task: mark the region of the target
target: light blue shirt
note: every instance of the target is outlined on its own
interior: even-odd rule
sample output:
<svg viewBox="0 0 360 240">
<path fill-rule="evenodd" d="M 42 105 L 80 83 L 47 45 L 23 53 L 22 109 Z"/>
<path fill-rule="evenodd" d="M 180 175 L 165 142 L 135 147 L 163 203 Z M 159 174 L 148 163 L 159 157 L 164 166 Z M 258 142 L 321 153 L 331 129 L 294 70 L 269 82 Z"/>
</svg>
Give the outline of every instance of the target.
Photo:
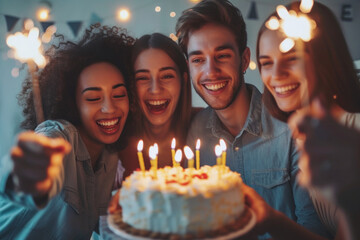
<svg viewBox="0 0 360 240">
<path fill-rule="evenodd" d="M 89 153 L 76 128 L 68 122 L 64 121 L 46 121 L 37 127 L 36 132 L 43 134 L 50 137 L 61 137 L 69 141 L 72 146 L 72 150 L 64 159 L 63 164 L 63 168 L 59 177 L 55 182 L 49 194 L 49 200 L 43 208 L 39 209 L 33 201 L 31 196 L 14 191 L 10 174 L 12 167 L 12 163 L 9 158 L 3 158 L 0 164 L 0 239 L 90 239 L 92 232 L 98 228 L 99 216 L 106 214 L 107 209 L 113 187 L 116 172 L 118 164 L 117 153 L 111 154 L 106 150 L 103 151 L 98 167 L 94 170 L 92 167 Z"/>
<path fill-rule="evenodd" d="M 287 216 L 311 231 L 327 237 L 327 234 L 319 220 L 312 203 L 306 190 L 299 186 L 296 176 L 299 170 L 297 165 L 298 155 L 287 124 L 280 121 L 272 117 L 262 103 L 261 94 L 254 86 L 247 84 L 247 87 L 251 95 L 250 109 L 243 128 L 236 137 L 233 137 L 224 127 L 214 110 L 208 107 L 197 114 L 191 125 L 187 140 L 188 145 L 195 149 L 195 144 L 198 137 L 201 141 L 201 146 L 200 153 L 201 165 L 216 165 L 216 158 L 214 149 L 220 138 L 224 139 L 227 145 L 226 157 L 226 165 L 232 170 L 240 173 L 244 183 L 255 189 L 265 200 L 269 205 L 287 215 Z M 259 238 L 269 238 L 268 234 Z"/>
</svg>

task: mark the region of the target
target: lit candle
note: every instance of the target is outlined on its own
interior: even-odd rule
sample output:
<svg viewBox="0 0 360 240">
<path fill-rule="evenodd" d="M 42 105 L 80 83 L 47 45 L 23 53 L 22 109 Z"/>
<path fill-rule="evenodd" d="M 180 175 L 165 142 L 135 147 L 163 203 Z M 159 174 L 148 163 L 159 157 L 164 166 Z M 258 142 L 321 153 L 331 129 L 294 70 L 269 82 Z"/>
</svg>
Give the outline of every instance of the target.
<svg viewBox="0 0 360 240">
<path fill-rule="evenodd" d="M 137 152 L 140 168 L 144 176 L 145 174 L 145 169 L 143 156 L 142 152 L 143 148 L 143 140 L 140 140 L 138 143 L 137 147 L 137 151 L 139 152 Z"/>
<path fill-rule="evenodd" d="M 215 154 L 217 158 L 216 160 L 217 166 L 221 166 L 222 161 L 221 157 L 222 153 L 222 149 L 220 145 L 216 145 L 215 148 Z"/>
<path fill-rule="evenodd" d="M 222 160 L 221 157 L 222 153 L 222 149 L 220 145 L 216 145 L 215 148 L 215 153 L 217 158 L 216 160 L 218 168 L 218 176 L 220 179 L 221 175 L 221 164 Z"/>
<path fill-rule="evenodd" d="M 180 165 L 180 163 L 182 159 L 182 153 L 181 149 L 178 149 L 175 154 L 175 161 L 176 163 L 177 177 L 179 183 L 181 178 L 180 175 L 182 169 Z"/>
<path fill-rule="evenodd" d="M 201 141 L 200 143 L 200 139 L 197 139 L 196 146 L 196 169 L 198 170 L 200 167 L 200 152 L 199 152 Z"/>
<path fill-rule="evenodd" d="M 155 164 L 156 170 L 158 167 L 158 155 L 159 151 L 158 148 L 158 144 L 156 143 L 154 144 L 155 156 Z"/>
<path fill-rule="evenodd" d="M 184 148 L 184 152 L 186 157 L 188 160 L 188 168 L 192 168 L 190 169 L 194 168 L 194 156 L 193 151 L 189 148 L 191 147 L 185 146 Z"/>
<path fill-rule="evenodd" d="M 156 158 L 156 152 L 154 146 L 150 146 L 149 150 L 149 154 L 151 166 L 152 171 L 153 169 L 154 174 L 154 178 L 157 178 L 157 173 Z"/>
<path fill-rule="evenodd" d="M 226 153 L 227 147 L 225 141 L 222 139 L 219 140 L 222 151 L 222 165 L 225 166 L 226 166 Z"/>
<path fill-rule="evenodd" d="M 172 161 L 174 167 L 175 165 L 175 152 L 176 142 L 175 138 L 173 138 L 171 143 L 171 147 Z"/>
<path fill-rule="evenodd" d="M 182 161 L 182 153 L 181 149 L 178 149 L 175 154 L 175 157 L 176 167 L 180 167 L 181 159 Z"/>
</svg>

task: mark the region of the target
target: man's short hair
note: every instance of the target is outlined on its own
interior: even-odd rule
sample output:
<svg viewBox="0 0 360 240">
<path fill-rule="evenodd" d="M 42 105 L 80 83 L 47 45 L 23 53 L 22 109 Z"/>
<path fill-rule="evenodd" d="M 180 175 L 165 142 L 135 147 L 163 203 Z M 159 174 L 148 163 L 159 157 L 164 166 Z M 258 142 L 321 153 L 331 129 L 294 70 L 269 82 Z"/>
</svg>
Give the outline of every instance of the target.
<svg viewBox="0 0 360 240">
<path fill-rule="evenodd" d="M 235 7 L 232 3 L 227 0 L 204 0 L 199 3 L 193 7 L 184 11 L 178 20 L 176 26 L 176 35 L 177 35 L 179 44 L 185 54 L 187 55 L 187 48 L 189 37 L 189 32 L 196 30 L 209 23 L 214 23 L 222 25 L 230 30 L 234 34 L 240 52 L 239 53 L 241 56 L 247 45 L 247 35 L 245 22 L 239 9 Z"/>
</svg>

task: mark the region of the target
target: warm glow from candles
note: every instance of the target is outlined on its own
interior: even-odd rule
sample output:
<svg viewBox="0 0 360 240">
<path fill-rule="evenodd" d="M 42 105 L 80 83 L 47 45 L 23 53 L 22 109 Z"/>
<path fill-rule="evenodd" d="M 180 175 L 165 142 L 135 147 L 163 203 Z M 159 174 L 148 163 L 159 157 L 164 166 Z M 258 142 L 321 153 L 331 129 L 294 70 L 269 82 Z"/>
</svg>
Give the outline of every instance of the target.
<svg viewBox="0 0 360 240">
<path fill-rule="evenodd" d="M 151 160 L 155 159 L 156 157 L 156 152 L 154 148 L 154 146 L 150 146 L 149 151 L 149 156 Z"/>
<path fill-rule="evenodd" d="M 220 146 L 222 150 L 222 165 L 225 166 L 226 164 L 226 153 L 227 147 L 225 141 L 222 139 L 220 139 Z"/>
<path fill-rule="evenodd" d="M 196 169 L 199 169 L 200 167 L 200 153 L 199 151 L 201 143 L 200 139 L 197 139 L 196 146 Z"/>
<path fill-rule="evenodd" d="M 285 53 L 292 49 L 294 47 L 295 43 L 295 41 L 294 40 L 290 38 L 287 38 L 281 42 L 279 48 L 281 52 Z"/>
<path fill-rule="evenodd" d="M 155 9 L 156 12 L 160 12 L 161 11 L 161 7 L 160 6 L 156 6 Z"/>
<path fill-rule="evenodd" d="M 150 159 L 151 167 L 154 173 L 154 177 L 157 178 L 157 152 L 155 148 L 155 144 L 154 146 L 150 146 L 149 151 L 149 155 Z"/>
<path fill-rule="evenodd" d="M 190 147 L 186 146 L 184 148 L 184 152 L 187 159 L 192 159 L 194 158 L 194 154 Z"/>
<path fill-rule="evenodd" d="M 181 166 L 180 165 L 182 158 L 182 153 L 181 149 L 178 149 L 175 154 L 175 161 L 177 166 Z"/>
<path fill-rule="evenodd" d="M 300 9 L 303 13 L 309 13 L 311 10 L 313 6 L 314 2 L 313 0 L 301 0 Z"/>
<path fill-rule="evenodd" d="M 174 167 L 176 165 L 175 160 L 175 154 L 176 140 L 177 139 L 173 138 L 171 144 L 171 149 L 172 163 Z"/>
<path fill-rule="evenodd" d="M 138 143 L 137 147 L 137 151 L 141 152 L 143 149 L 143 144 L 144 146 L 143 140 L 140 140 Z"/>
<path fill-rule="evenodd" d="M 173 138 L 171 144 L 171 149 L 175 149 L 176 147 L 176 140 L 177 139 Z"/>
<path fill-rule="evenodd" d="M 219 165 L 220 167 L 221 163 L 221 159 L 220 157 L 222 153 L 222 149 L 220 145 L 216 145 L 215 148 L 215 154 L 217 157 L 217 165 Z"/>
<path fill-rule="evenodd" d="M 145 168 L 143 156 L 142 152 L 143 148 L 143 140 L 140 140 L 137 146 L 137 148 L 138 154 L 137 152 L 139 162 L 140 168 L 144 176 L 145 172 Z"/>
<path fill-rule="evenodd" d="M 222 139 L 219 140 L 219 141 L 222 151 L 226 151 L 227 149 L 227 147 L 225 141 Z"/>
<path fill-rule="evenodd" d="M 171 12 L 170 15 L 170 17 L 175 17 L 176 15 L 176 13 L 175 12 Z"/>
<path fill-rule="evenodd" d="M 215 148 L 215 153 L 217 157 L 220 157 L 222 153 L 222 149 L 220 145 L 216 145 Z"/>
<path fill-rule="evenodd" d="M 191 151 L 190 147 L 186 146 L 184 148 L 184 152 L 186 157 L 188 160 L 188 168 L 194 168 L 194 154 L 192 150 Z"/>
<path fill-rule="evenodd" d="M 201 143 L 200 139 L 197 139 L 196 146 L 196 150 L 199 150 L 201 145 Z"/>
<path fill-rule="evenodd" d="M 154 145 L 155 154 L 158 155 L 159 150 L 158 149 L 158 145 L 156 142 Z"/>
<path fill-rule="evenodd" d="M 265 24 L 268 29 L 272 30 L 276 30 L 280 27 L 280 23 L 278 19 L 274 16 L 273 16 L 265 23 L 267 24 Z"/>
</svg>

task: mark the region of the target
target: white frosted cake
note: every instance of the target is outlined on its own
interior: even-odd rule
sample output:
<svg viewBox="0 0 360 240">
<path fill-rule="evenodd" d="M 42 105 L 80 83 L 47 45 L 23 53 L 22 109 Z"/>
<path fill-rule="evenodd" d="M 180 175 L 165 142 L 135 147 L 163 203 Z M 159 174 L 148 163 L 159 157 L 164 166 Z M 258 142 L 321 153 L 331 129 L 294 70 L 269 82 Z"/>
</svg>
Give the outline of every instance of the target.
<svg viewBox="0 0 360 240">
<path fill-rule="evenodd" d="M 153 171 L 146 171 L 144 175 L 141 171 L 136 171 L 125 180 L 120 191 L 119 203 L 122 208 L 122 221 L 134 228 L 165 234 L 169 233 L 182 235 L 187 234 L 199 234 L 213 230 L 220 229 L 224 226 L 232 223 L 241 216 L 244 210 L 244 198 L 242 190 L 242 180 L 239 174 L 234 172 L 230 171 L 228 167 L 208 166 L 203 166 L 198 170 L 183 169 L 179 167 L 174 168 L 168 167 L 157 170 L 156 179 Z"/>
</svg>

